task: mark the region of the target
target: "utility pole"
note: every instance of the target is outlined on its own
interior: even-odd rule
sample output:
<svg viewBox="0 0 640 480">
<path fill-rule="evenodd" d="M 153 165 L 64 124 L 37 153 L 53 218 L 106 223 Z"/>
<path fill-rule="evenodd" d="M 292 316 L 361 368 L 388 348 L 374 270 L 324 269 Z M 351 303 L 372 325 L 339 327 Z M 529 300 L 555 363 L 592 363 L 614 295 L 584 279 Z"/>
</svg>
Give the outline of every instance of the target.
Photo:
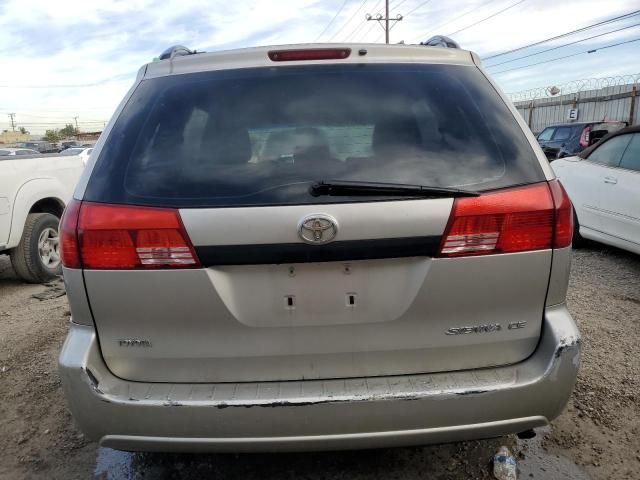
<svg viewBox="0 0 640 480">
<path fill-rule="evenodd" d="M 8 115 L 10 118 L 11 125 L 12 127 L 12 131 L 15 132 L 15 120 L 14 122 L 15 113 L 9 113 Z"/>
<path fill-rule="evenodd" d="M 79 132 L 78 125 L 78 116 L 73 117 L 73 118 L 75 122 L 76 132 L 76 140 L 78 137 Z"/>
<path fill-rule="evenodd" d="M 389 44 L 389 0 L 385 0 L 385 44 Z"/>
<path fill-rule="evenodd" d="M 377 21 L 385 32 L 385 43 L 388 44 L 390 43 L 390 31 L 397 23 L 403 19 L 403 15 L 399 14 L 394 18 L 390 18 L 389 4 L 389 0 L 385 0 L 385 13 L 384 18 L 381 14 L 377 14 L 375 17 L 368 13 L 365 17 L 367 21 Z M 390 22 L 395 22 L 391 25 Z"/>
</svg>

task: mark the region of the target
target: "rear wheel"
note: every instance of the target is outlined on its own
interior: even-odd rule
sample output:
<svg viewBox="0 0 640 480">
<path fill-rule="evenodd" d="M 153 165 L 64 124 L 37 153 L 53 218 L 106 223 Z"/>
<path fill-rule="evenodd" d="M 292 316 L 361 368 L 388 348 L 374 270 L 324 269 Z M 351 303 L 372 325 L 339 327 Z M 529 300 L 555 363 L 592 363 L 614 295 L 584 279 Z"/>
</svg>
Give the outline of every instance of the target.
<svg viewBox="0 0 640 480">
<path fill-rule="evenodd" d="M 43 283 L 51 280 L 62 273 L 60 254 L 60 247 L 58 229 L 59 219 L 52 214 L 44 213 L 36 213 L 28 215 L 25 225 L 22 238 L 18 246 L 11 251 L 11 261 L 17 276 L 30 283 Z"/>
</svg>

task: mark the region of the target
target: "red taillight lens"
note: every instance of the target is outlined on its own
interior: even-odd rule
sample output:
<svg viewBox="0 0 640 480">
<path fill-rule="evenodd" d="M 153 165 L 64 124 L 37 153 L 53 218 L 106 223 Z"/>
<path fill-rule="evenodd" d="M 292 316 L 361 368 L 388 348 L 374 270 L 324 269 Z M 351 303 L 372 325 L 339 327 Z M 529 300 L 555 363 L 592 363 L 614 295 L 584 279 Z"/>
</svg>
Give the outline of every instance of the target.
<svg viewBox="0 0 640 480">
<path fill-rule="evenodd" d="M 484 194 L 478 197 L 457 198 L 454 202 L 453 209 L 440 248 L 439 256 L 444 257 L 479 255 L 537 250 L 552 248 L 554 231 L 554 204 L 547 182 L 533 185 L 508 189 Z"/>
<path fill-rule="evenodd" d="M 555 223 L 553 248 L 562 248 L 571 245 L 573 234 L 573 211 L 571 202 L 568 195 L 561 183 L 557 180 L 552 180 L 549 184 L 555 208 Z"/>
<path fill-rule="evenodd" d="M 200 263 L 187 235 L 177 210 L 171 209 L 98 204 L 85 202 L 80 206 L 77 224 L 77 234 L 81 263 L 84 268 L 93 269 L 175 268 L 199 267 Z"/>
<path fill-rule="evenodd" d="M 62 216 L 59 229 L 61 260 L 63 265 L 68 268 L 81 268 L 81 264 L 77 232 L 78 219 L 81 203 L 73 198 L 66 207 Z"/>
<path fill-rule="evenodd" d="M 269 58 L 273 61 L 292 61 L 315 60 L 345 59 L 350 56 L 351 50 L 350 48 L 331 48 L 329 49 L 301 49 L 279 50 L 273 50 L 268 52 Z"/>
<path fill-rule="evenodd" d="M 584 127 L 581 133 L 580 139 L 579 142 L 582 147 L 587 147 L 589 146 L 590 136 L 590 127 L 588 126 Z"/>
</svg>

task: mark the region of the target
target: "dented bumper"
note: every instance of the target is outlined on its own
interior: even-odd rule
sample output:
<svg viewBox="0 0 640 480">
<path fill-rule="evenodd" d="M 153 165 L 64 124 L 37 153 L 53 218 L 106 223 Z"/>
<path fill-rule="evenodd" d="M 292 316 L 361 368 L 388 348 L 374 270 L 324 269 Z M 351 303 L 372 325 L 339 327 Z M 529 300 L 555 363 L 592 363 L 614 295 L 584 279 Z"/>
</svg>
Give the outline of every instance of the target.
<svg viewBox="0 0 640 480">
<path fill-rule="evenodd" d="M 351 449 L 426 444 L 496 436 L 517 432 L 544 425 L 561 413 L 571 393 L 579 367 L 581 347 L 579 332 L 565 306 L 547 307 L 540 343 L 534 354 L 525 361 L 510 366 L 444 373 L 346 379 L 342 380 L 203 384 L 178 384 L 129 382 L 112 375 L 103 362 L 93 327 L 73 324 L 58 360 L 66 396 L 75 420 L 86 435 L 108 447 L 126 450 L 161 451 L 215 451 L 222 452 Z"/>
</svg>

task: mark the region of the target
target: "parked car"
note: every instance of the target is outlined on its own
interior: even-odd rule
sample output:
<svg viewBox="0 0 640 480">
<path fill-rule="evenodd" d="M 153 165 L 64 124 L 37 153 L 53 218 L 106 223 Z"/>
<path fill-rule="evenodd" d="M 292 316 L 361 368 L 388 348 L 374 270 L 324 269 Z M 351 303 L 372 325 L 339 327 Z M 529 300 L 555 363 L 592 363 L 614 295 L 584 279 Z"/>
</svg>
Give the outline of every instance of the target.
<svg viewBox="0 0 640 480">
<path fill-rule="evenodd" d="M 575 232 L 574 243 L 579 244 L 583 237 L 614 246 L 640 254 L 640 125 L 623 129 L 607 136 L 594 146 L 583 151 L 579 156 L 571 157 L 553 163 L 553 169 L 567 190 L 575 208 Z"/>
<path fill-rule="evenodd" d="M 558 158 L 576 155 L 584 149 L 598 142 L 601 138 L 626 126 L 627 122 L 582 122 L 580 123 L 573 123 L 553 125 L 546 128 L 537 136 L 538 141 L 548 159 L 552 161 Z"/>
<path fill-rule="evenodd" d="M 580 335 L 565 305 L 571 252 L 572 216 L 570 201 L 519 113 L 487 78 L 472 53 L 453 47 L 363 44 L 267 47 L 197 54 L 180 47 L 145 66 L 98 143 L 61 222 L 63 269 L 73 320 L 59 360 L 62 381 L 74 418 L 86 435 L 107 447 L 129 450 L 256 451 L 370 448 L 492 437 L 542 426 L 561 413 L 575 383 L 580 357 Z"/>
<path fill-rule="evenodd" d="M 86 164 L 93 149 L 94 148 L 71 147 L 64 150 L 59 154 L 66 156 L 79 155 L 82 160 L 83 164 L 87 165 Z"/>
<path fill-rule="evenodd" d="M 56 153 L 57 151 L 54 145 L 47 141 L 29 141 L 25 142 L 20 142 L 16 145 L 19 147 L 35 150 L 40 153 Z"/>
<path fill-rule="evenodd" d="M 27 282 L 37 283 L 49 281 L 62 273 L 60 259 L 60 250 L 58 230 L 59 220 L 83 168 L 83 163 L 79 157 L 42 156 L 36 152 L 37 157 L 0 156 L 0 254 L 8 254 L 17 275 Z"/>
<path fill-rule="evenodd" d="M 13 156 L 34 155 L 38 155 L 41 153 L 33 149 L 18 148 L 14 148 L 9 147 L 5 148 L 0 148 L 0 156 Z"/>
<path fill-rule="evenodd" d="M 76 141 L 61 141 L 59 145 L 59 151 L 61 152 L 69 148 L 77 148 L 82 146 Z"/>
</svg>

